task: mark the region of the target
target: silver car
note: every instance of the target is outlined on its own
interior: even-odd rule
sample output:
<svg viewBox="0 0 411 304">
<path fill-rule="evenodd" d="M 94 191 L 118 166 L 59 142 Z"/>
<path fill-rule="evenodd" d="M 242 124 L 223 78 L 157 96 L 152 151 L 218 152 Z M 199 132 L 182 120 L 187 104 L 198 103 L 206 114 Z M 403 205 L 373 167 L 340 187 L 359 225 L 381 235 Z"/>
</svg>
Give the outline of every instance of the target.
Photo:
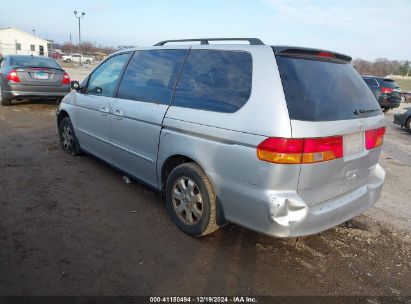
<svg viewBox="0 0 411 304">
<path fill-rule="evenodd" d="M 54 59 L 40 56 L 18 55 L 7 55 L 0 59 L 0 104 L 4 106 L 11 105 L 12 100 L 19 99 L 51 99 L 60 101 L 63 97 L 71 91 L 70 84 L 70 77 Z"/>
<path fill-rule="evenodd" d="M 73 91 L 64 98 L 57 113 L 57 123 L 62 149 L 76 156 L 83 151 L 92 154 L 121 171 L 164 194 L 170 217 L 180 229 L 192 236 L 205 235 L 230 222 L 273 236 L 291 237 L 315 234 L 347 221 L 373 205 L 380 196 L 385 176 L 384 170 L 378 163 L 385 130 L 384 116 L 372 92 L 350 64 L 351 57 L 333 52 L 296 47 L 264 45 L 260 40 L 243 38 L 250 44 L 208 44 L 212 40 L 225 40 L 221 39 L 199 39 L 201 44 L 191 44 L 191 40 L 184 40 L 187 45 L 164 41 L 152 47 L 121 51 L 110 56 L 96 68 L 82 83 L 72 82 Z"/>
</svg>

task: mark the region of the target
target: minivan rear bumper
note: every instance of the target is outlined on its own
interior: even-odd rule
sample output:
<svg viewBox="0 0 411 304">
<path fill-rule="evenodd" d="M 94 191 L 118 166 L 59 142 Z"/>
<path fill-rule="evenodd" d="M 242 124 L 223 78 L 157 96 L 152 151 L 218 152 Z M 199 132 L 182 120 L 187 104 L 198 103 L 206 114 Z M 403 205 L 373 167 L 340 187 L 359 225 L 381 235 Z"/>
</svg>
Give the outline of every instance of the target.
<svg viewBox="0 0 411 304">
<path fill-rule="evenodd" d="M 309 205 L 302 200 L 295 191 L 277 191 L 266 189 L 258 189 L 252 185 L 238 184 L 238 182 L 224 178 L 220 178 L 212 173 L 208 172 L 212 179 L 218 178 L 221 186 L 217 192 L 222 204 L 224 215 L 227 220 L 256 231 L 273 236 L 282 237 L 294 237 L 315 234 L 339 225 L 361 213 L 372 206 L 380 197 L 385 177 L 385 171 L 378 163 L 372 171 L 367 184 L 361 187 L 328 200 L 323 201 L 316 204 Z M 235 204 L 231 203 L 225 204 L 230 199 L 234 200 Z"/>
</svg>

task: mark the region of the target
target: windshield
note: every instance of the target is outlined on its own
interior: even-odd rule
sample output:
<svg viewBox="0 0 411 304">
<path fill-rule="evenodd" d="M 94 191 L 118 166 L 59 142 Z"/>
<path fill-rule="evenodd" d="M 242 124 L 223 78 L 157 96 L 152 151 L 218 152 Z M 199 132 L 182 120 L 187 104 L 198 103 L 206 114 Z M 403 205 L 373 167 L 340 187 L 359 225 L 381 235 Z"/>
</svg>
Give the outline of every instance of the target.
<svg viewBox="0 0 411 304">
<path fill-rule="evenodd" d="M 289 113 L 291 119 L 307 121 L 325 121 L 355 119 L 361 117 L 367 117 L 382 114 L 378 103 L 372 92 L 350 63 L 337 63 L 335 62 L 296 58 L 281 56 L 276 56 L 277 63 L 281 77 Z"/>
<path fill-rule="evenodd" d="M 10 65 L 14 67 L 37 67 L 44 68 L 61 69 L 61 68 L 57 63 L 57 62 L 52 59 L 45 57 L 22 56 L 21 56 L 12 56 L 10 61 Z"/>
</svg>

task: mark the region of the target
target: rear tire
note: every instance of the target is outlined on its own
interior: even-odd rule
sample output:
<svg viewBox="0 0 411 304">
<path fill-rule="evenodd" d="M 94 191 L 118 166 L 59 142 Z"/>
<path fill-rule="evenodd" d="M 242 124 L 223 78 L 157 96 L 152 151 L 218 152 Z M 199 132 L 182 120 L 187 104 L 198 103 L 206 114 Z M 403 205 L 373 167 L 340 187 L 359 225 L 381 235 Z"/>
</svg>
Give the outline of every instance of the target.
<svg viewBox="0 0 411 304">
<path fill-rule="evenodd" d="M 401 102 L 406 102 L 406 97 L 405 96 L 401 96 Z"/>
<path fill-rule="evenodd" d="M 65 117 L 60 122 L 58 130 L 60 142 L 62 149 L 66 152 L 74 156 L 76 156 L 81 155 L 81 151 L 79 143 L 75 134 L 74 131 L 71 121 L 69 117 Z"/>
<path fill-rule="evenodd" d="M 67 63 L 71 63 L 71 59 L 66 59 L 65 62 Z"/>
<path fill-rule="evenodd" d="M 391 109 L 387 108 L 383 108 L 382 111 L 385 113 L 389 111 Z"/>
<path fill-rule="evenodd" d="M 408 131 L 411 132 L 411 117 L 409 117 L 408 120 L 407 120 L 405 125 Z"/>
<path fill-rule="evenodd" d="M 90 60 L 86 60 L 85 62 L 86 64 L 90 64 L 91 63 Z"/>
<path fill-rule="evenodd" d="M 10 106 L 11 104 L 11 99 L 5 98 L 2 93 L 2 89 L 0 86 L 0 102 L 2 106 Z"/>
<path fill-rule="evenodd" d="M 166 187 L 166 199 L 167 209 L 169 214 L 176 226 L 184 232 L 192 236 L 197 237 L 212 233 L 218 229 L 217 220 L 217 211 L 216 196 L 210 182 L 202 169 L 196 163 L 184 163 L 173 169 L 167 180 Z"/>
</svg>

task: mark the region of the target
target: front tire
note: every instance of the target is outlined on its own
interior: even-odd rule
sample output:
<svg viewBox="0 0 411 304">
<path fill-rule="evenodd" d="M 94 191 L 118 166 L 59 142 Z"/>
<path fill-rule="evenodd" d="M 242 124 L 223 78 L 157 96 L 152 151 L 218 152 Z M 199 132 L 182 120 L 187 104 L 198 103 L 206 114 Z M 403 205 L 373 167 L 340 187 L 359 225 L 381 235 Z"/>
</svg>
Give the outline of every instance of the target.
<svg viewBox="0 0 411 304">
<path fill-rule="evenodd" d="M 219 228 L 216 221 L 217 207 L 216 200 L 216 196 L 210 182 L 202 169 L 196 163 L 185 163 L 175 167 L 167 179 L 166 188 L 166 203 L 169 214 L 176 226 L 184 232 L 192 236 L 197 237 L 212 233 Z"/>
<path fill-rule="evenodd" d="M 86 60 L 85 62 L 86 64 L 90 64 L 91 63 L 90 60 Z"/>
<path fill-rule="evenodd" d="M 81 151 L 79 143 L 75 134 L 74 131 L 71 121 L 69 117 L 65 117 L 60 122 L 58 130 L 60 142 L 62 149 L 66 152 L 72 155 L 77 156 L 81 154 Z"/>
<path fill-rule="evenodd" d="M 382 111 L 385 113 L 389 111 L 391 109 L 387 108 L 383 108 Z"/>
</svg>

